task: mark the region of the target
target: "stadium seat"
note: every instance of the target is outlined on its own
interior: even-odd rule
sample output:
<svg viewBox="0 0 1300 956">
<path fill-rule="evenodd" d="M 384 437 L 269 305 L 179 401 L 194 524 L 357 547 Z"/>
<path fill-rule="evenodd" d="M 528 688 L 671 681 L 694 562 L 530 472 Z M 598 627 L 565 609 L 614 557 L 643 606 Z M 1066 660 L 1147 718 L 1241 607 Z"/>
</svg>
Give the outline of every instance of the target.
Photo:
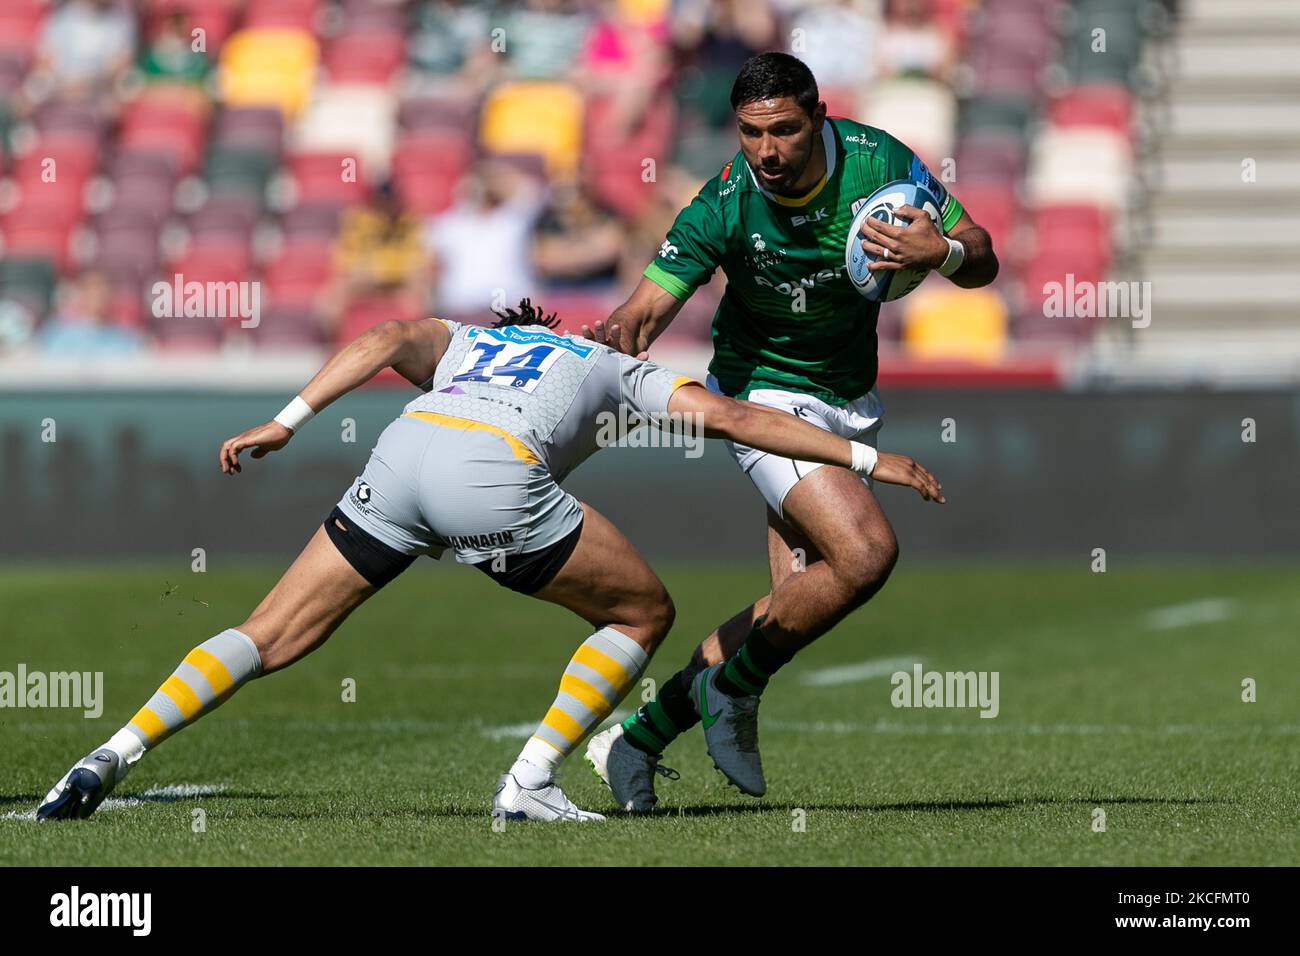
<svg viewBox="0 0 1300 956">
<path fill-rule="evenodd" d="M 375 182 L 387 175 L 396 136 L 396 103 L 394 97 L 383 87 L 364 84 L 322 84 L 317 90 L 309 109 L 302 115 L 291 134 L 292 148 L 296 151 L 340 153 L 356 158 L 368 181 Z"/>
<path fill-rule="evenodd" d="M 960 162 L 958 166 L 960 188 L 954 187 L 954 193 L 974 220 L 989 232 L 999 257 L 1004 260 L 1009 259 L 1008 253 L 1013 251 L 1013 241 L 1019 216 L 1019 202 L 1015 188 L 1011 184 L 968 179 Z"/>
<path fill-rule="evenodd" d="M 581 150 L 583 103 L 577 90 L 565 82 L 518 82 L 501 85 L 489 95 L 482 108 L 479 132 L 479 144 L 489 153 L 534 153 L 543 157 L 550 176 L 575 174 Z"/>
<path fill-rule="evenodd" d="M 338 152 L 303 151 L 291 153 L 287 158 L 287 166 L 294 185 L 295 202 L 299 205 L 340 207 L 364 201 L 367 193 L 363 170 L 355 155 Z M 356 176 L 345 178 L 345 171 L 352 168 L 351 164 L 356 164 Z"/>
<path fill-rule="evenodd" d="M 249 13 L 253 27 L 243 29 L 231 36 L 221 50 L 219 77 L 220 97 L 227 106 L 272 106 L 278 108 L 287 116 L 294 116 L 307 104 L 312 91 L 319 54 L 315 36 L 300 27 L 277 27 L 255 28 L 258 22 L 267 23 L 273 12 L 284 8 L 288 20 L 296 15 L 287 9 L 298 4 L 287 0 L 284 4 L 253 4 Z"/>
<path fill-rule="evenodd" d="M 268 294 L 268 302 L 257 326 L 252 332 L 254 340 L 260 348 L 272 349 L 324 348 L 330 343 L 332 336 L 324 320 L 309 304 L 282 302 L 273 292 Z"/>
<path fill-rule="evenodd" d="M 363 332 L 390 319 L 409 320 L 420 317 L 401 296 L 376 295 L 359 299 L 348 308 L 340 325 L 335 334 L 335 342 L 341 345 L 354 338 Z"/>
<path fill-rule="evenodd" d="M 1126 87 L 1112 85 L 1092 85 L 1067 89 L 1051 102 L 1048 113 L 1049 123 L 1059 128 L 1084 127 L 1098 127 L 1116 132 L 1132 142 L 1133 96 Z"/>
<path fill-rule="evenodd" d="M 887 130 L 898 139 L 909 146 L 928 163 L 937 164 L 941 159 L 952 155 L 953 133 L 957 102 L 947 86 L 925 79 L 901 79 L 874 85 L 865 99 L 863 121 L 872 126 Z"/>
<path fill-rule="evenodd" d="M 399 196 L 408 207 L 423 216 L 432 216 L 445 210 L 451 203 L 455 186 L 468 169 L 473 157 L 473 146 L 461 131 L 437 130 L 405 135 L 399 142 L 393 157 L 393 180 Z"/>
<path fill-rule="evenodd" d="M 275 0 L 269 3 L 249 3 L 245 15 L 245 27 L 252 28 L 274 30 L 290 30 L 314 33 L 321 0 Z"/>
<path fill-rule="evenodd" d="M 285 242 L 304 241 L 331 241 L 338 232 L 340 217 L 340 207 L 334 204 L 327 203 L 303 203 L 286 210 L 280 221 L 280 226 Z"/>
<path fill-rule="evenodd" d="M 1027 197 L 1031 205 L 1066 203 L 1096 204 L 1113 209 L 1125 204 L 1130 189 L 1132 172 L 1131 151 L 1127 138 L 1110 130 L 1096 127 L 1058 128 L 1048 128 L 1034 143 L 1027 185 Z"/>
<path fill-rule="evenodd" d="M 1007 345 L 1008 313 L 1001 296 L 989 289 L 962 289 L 949 285 L 922 287 L 903 300 L 902 346 L 909 357 L 926 360 L 967 360 L 993 363 L 1002 357 Z"/>
<path fill-rule="evenodd" d="M 6 299 L 22 302 L 37 316 L 44 315 L 50 308 L 57 279 L 57 271 L 53 262 L 45 257 L 25 257 L 8 254 L 0 257 L 0 294 Z"/>
<path fill-rule="evenodd" d="M 335 38 L 326 49 L 325 68 L 332 82 L 338 84 L 388 84 L 405 62 L 406 44 L 404 35 L 399 32 L 368 30 L 362 31 L 353 26 L 348 31 Z"/>
</svg>

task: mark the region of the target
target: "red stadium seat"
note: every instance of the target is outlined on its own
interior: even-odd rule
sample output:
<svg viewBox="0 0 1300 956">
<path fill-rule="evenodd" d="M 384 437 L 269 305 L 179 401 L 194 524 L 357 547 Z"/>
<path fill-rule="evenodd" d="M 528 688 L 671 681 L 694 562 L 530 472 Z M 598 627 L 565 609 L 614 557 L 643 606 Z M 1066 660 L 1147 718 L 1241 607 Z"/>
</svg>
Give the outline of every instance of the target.
<svg viewBox="0 0 1300 956">
<path fill-rule="evenodd" d="M 392 175 L 398 194 L 406 205 L 419 214 L 429 216 L 444 211 L 450 204 L 455 185 L 467 170 L 473 156 L 473 146 L 463 133 L 445 130 L 406 134 L 398 143 L 393 158 Z"/>
<path fill-rule="evenodd" d="M 247 6 L 243 27 L 248 28 L 293 28 L 305 30 L 316 34 L 316 22 L 321 0 L 277 0 L 269 3 L 251 3 Z"/>
<path fill-rule="evenodd" d="M 363 32 L 345 32 L 330 42 L 325 55 L 325 69 L 332 83 L 387 84 L 405 62 L 406 42 L 403 33 L 370 30 Z"/>
<path fill-rule="evenodd" d="M 1051 102 L 1048 115 L 1049 121 L 1055 126 L 1100 126 L 1119 133 L 1132 141 L 1133 97 L 1127 88 L 1121 86 L 1089 85 L 1071 88 Z"/>
<path fill-rule="evenodd" d="M 297 204 L 324 204 L 344 207 L 366 200 L 367 190 L 362 172 L 358 167 L 354 178 L 344 179 L 344 170 L 353 167 L 344 165 L 346 161 L 357 162 L 355 155 L 333 152 L 298 152 L 288 156 L 288 167 L 296 186 Z"/>
</svg>

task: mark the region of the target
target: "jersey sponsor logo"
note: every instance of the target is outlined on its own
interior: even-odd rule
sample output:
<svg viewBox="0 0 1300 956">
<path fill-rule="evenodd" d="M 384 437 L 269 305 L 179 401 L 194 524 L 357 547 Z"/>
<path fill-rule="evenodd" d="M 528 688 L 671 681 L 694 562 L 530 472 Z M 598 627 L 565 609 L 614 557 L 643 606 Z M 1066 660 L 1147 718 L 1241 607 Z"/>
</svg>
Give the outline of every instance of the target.
<svg viewBox="0 0 1300 956">
<path fill-rule="evenodd" d="M 823 206 L 810 215 L 794 215 L 791 220 L 793 226 L 800 226 L 806 224 L 820 221 L 827 216 L 827 210 Z"/>
<path fill-rule="evenodd" d="M 844 271 L 844 265 L 839 265 L 832 268 L 822 270 L 794 281 L 775 283 L 763 276 L 757 274 L 753 277 L 756 284 L 762 287 L 769 288 L 783 295 L 793 295 L 798 288 L 810 289 L 825 285 L 834 281 L 842 276 Z"/>
<path fill-rule="evenodd" d="M 513 543 L 515 539 L 512 531 L 503 531 L 482 534 L 460 535 L 448 535 L 446 539 L 453 547 L 461 549 L 480 549 L 499 546 L 505 544 Z"/>
<path fill-rule="evenodd" d="M 753 243 L 753 247 L 756 252 L 763 252 L 766 248 L 766 243 L 761 234 L 756 232 L 751 235 L 751 239 Z"/>
<path fill-rule="evenodd" d="M 844 137 L 845 142 L 859 144 L 870 148 L 874 148 L 878 145 L 876 141 L 871 141 L 863 134 L 855 134 Z"/>
<path fill-rule="evenodd" d="M 672 244 L 669 239 L 665 239 L 661 245 L 658 255 L 663 258 L 670 260 L 675 259 L 680 250 L 676 245 Z"/>
<path fill-rule="evenodd" d="M 595 347 L 576 340 L 569 336 L 542 329 L 532 329 L 516 326 L 509 326 L 498 329 L 481 327 L 473 327 L 466 332 L 467 339 L 473 340 L 481 336 L 513 344 L 523 344 L 527 345 L 544 344 L 562 348 L 584 358 L 591 354 Z"/>
<path fill-rule="evenodd" d="M 739 179 L 724 188 L 719 190 L 719 199 L 724 198 L 736 190 L 742 180 Z"/>
</svg>

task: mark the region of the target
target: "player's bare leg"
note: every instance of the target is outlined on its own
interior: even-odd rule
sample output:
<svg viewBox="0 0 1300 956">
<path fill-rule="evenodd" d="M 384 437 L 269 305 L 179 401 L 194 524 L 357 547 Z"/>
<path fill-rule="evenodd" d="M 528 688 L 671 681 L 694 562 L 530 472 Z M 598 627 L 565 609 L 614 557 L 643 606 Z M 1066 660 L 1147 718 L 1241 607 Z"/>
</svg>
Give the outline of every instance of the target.
<svg viewBox="0 0 1300 956">
<path fill-rule="evenodd" d="M 321 646 L 350 613 L 376 591 L 344 558 L 321 528 L 246 621 L 215 636 L 190 651 L 180 665 L 129 722 L 108 741 L 73 767 L 51 790 L 38 809 L 38 819 L 69 819 L 89 816 L 136 762 L 149 750 L 225 702 L 247 681 L 283 668 Z"/>
<path fill-rule="evenodd" d="M 585 519 L 577 547 L 553 580 L 533 595 L 574 611 L 597 630 L 579 648 L 565 670 L 556 699 L 508 773 L 501 778 L 493 815 L 519 819 L 601 819 L 599 815 L 577 810 L 553 783 L 555 769 L 614 709 L 639 678 L 650 657 L 671 628 L 676 611 L 661 581 L 628 540 L 591 506 L 583 504 Z"/>
<path fill-rule="evenodd" d="M 715 738 L 709 749 L 720 769 L 745 792 L 758 795 L 766 790 L 757 747 L 757 701 L 769 678 L 800 649 L 830 629 L 882 588 L 897 559 L 897 539 L 872 493 L 859 478 L 843 469 L 822 467 L 803 477 L 785 497 L 785 519 L 768 509 L 768 549 L 772 591 L 732 617 L 701 642 L 686 667 L 667 681 L 656 698 L 623 723 L 621 743 L 611 743 L 615 753 L 637 749 L 656 759 L 673 739 L 702 719 L 700 698 L 708 709 L 706 735 Z M 647 809 L 655 803 L 650 791 L 640 787 L 637 800 Z"/>
</svg>

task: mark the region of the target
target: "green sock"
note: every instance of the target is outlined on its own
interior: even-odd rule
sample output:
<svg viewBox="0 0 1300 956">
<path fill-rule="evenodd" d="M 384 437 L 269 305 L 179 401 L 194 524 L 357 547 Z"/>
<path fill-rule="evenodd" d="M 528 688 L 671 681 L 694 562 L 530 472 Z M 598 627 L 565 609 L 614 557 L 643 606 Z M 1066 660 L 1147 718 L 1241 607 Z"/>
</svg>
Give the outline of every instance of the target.
<svg viewBox="0 0 1300 956">
<path fill-rule="evenodd" d="M 759 696 L 777 670 L 792 659 L 794 654 L 775 647 L 763 634 L 761 629 L 765 616 L 756 620 L 749 636 L 739 650 L 727 661 L 715 682 L 717 689 L 730 696 Z"/>
<path fill-rule="evenodd" d="M 658 756 L 678 736 L 700 720 L 688 696 L 688 689 L 698 669 L 689 665 L 667 681 L 654 700 L 644 705 L 623 722 L 624 735 L 630 744 L 652 755 Z"/>
</svg>

